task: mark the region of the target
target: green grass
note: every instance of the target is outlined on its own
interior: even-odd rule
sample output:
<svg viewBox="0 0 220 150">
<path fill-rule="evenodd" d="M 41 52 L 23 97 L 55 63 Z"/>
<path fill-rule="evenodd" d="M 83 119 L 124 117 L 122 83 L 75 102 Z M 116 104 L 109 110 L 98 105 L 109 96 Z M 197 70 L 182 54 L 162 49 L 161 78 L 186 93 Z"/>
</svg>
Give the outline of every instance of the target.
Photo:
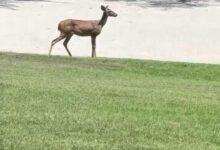
<svg viewBox="0 0 220 150">
<path fill-rule="evenodd" d="M 132 150 L 139 149 L 169 149 L 207 150 L 220 149 L 220 65 L 177 63 L 150 61 L 123 59 L 111 59 L 99 58 L 95 59 L 85 58 L 72 58 L 55 56 L 51 57 L 36 55 L 32 55 L 8 53 L 0 53 L 0 149 L 25 149 L 29 150 L 34 149 L 49 149 L 54 150 L 69 149 L 92 149 L 96 150 L 103 149 L 128 149 Z"/>
</svg>

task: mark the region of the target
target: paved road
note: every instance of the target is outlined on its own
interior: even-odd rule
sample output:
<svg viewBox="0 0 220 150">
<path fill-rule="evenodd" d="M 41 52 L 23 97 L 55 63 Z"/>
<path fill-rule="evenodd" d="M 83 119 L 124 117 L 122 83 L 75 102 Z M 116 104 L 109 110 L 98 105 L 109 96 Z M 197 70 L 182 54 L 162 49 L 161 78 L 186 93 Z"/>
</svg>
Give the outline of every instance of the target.
<svg viewBox="0 0 220 150">
<path fill-rule="evenodd" d="M 103 4 L 109 4 L 111 8 L 120 14 L 117 18 L 110 18 L 103 30 L 103 32 L 97 40 L 97 55 L 101 57 L 109 57 L 132 58 L 164 60 L 209 63 L 220 63 L 220 23 L 219 19 L 220 13 L 220 7 L 215 5 L 208 7 L 192 7 L 188 8 L 182 7 L 173 7 L 168 9 L 165 7 L 141 7 L 141 5 L 131 5 L 123 1 L 117 2 L 111 1 Z M 66 0 L 54 0 L 46 1 L 21 1 L 18 3 L 12 0 L 7 7 L 0 3 L 0 39 L 1 43 L 0 50 L 5 51 L 21 52 L 30 53 L 47 54 L 51 40 L 58 36 L 57 24 L 60 20 L 68 18 L 85 19 L 99 19 L 102 14 L 99 6 L 104 2 L 100 0 L 82 0 L 78 1 Z M 69 46 L 73 55 L 78 56 L 90 56 L 91 52 L 90 38 L 86 37 L 78 37 L 74 36 L 71 40 Z M 60 42 L 54 48 L 53 55 L 68 55 Z"/>
</svg>

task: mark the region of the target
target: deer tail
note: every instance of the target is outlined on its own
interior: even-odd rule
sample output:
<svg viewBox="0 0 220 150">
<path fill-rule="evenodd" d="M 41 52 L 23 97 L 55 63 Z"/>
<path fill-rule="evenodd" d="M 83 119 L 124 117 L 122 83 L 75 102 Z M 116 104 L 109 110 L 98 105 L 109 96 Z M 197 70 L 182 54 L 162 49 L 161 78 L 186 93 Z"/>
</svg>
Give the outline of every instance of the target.
<svg viewBox="0 0 220 150">
<path fill-rule="evenodd" d="M 58 28 L 59 32 L 61 29 L 61 25 L 59 23 Z"/>
</svg>

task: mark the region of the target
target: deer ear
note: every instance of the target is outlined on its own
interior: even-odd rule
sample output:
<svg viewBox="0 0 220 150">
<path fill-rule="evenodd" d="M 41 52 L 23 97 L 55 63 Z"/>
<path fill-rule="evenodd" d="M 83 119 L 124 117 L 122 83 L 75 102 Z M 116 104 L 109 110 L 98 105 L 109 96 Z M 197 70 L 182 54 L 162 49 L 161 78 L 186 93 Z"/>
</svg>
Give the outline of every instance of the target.
<svg viewBox="0 0 220 150">
<path fill-rule="evenodd" d="M 106 7 L 102 5 L 101 6 L 101 10 L 105 11 L 106 9 Z"/>
</svg>

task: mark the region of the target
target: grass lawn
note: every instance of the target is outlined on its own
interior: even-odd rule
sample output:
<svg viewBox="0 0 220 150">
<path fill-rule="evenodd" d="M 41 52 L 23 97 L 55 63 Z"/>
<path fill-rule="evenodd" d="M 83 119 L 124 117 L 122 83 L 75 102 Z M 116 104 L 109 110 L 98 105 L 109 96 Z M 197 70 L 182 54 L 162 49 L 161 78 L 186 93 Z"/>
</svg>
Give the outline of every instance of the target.
<svg viewBox="0 0 220 150">
<path fill-rule="evenodd" d="M 132 150 L 139 149 L 172 149 L 207 150 L 220 149 L 220 65 L 213 65 L 182 63 L 177 63 L 137 60 L 123 59 L 111 59 L 99 58 L 95 59 L 87 58 L 74 58 L 54 56 L 50 57 L 38 55 L 32 55 L 8 53 L 0 53 L 0 149 L 14 149 L 18 150 L 23 149 L 27 150 L 36 149 L 66 150 L 85 149 L 103 150 L 110 149 L 128 149 Z"/>
</svg>

